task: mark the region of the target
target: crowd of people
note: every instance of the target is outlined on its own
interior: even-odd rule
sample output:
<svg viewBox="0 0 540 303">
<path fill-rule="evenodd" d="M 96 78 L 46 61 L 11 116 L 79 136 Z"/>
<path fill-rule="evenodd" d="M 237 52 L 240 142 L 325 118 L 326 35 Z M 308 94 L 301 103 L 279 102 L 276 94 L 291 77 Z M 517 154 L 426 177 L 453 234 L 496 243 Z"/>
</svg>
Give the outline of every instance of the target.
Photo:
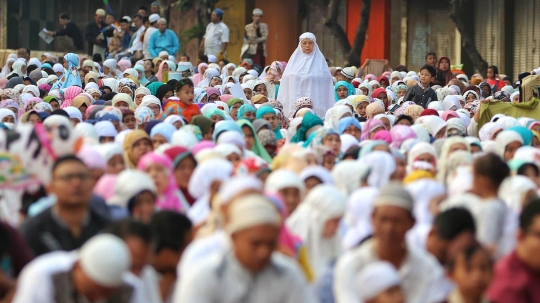
<svg viewBox="0 0 540 303">
<path fill-rule="evenodd" d="M 56 158 L 42 184 L 19 190 L 4 187 L 0 209 L 1 297 L 4 302 L 215 302 L 462 303 L 504 302 L 529 303 L 540 301 L 540 198 L 540 122 L 534 109 L 539 100 L 534 88 L 540 69 L 523 74 L 514 82 L 490 65 L 486 78 L 451 69 L 450 59 L 429 52 L 425 65 L 415 72 L 402 65 L 379 74 L 366 73 L 367 66 L 329 67 L 312 33 L 301 34 L 297 48 L 288 61 L 274 61 L 264 66 L 268 27 L 259 22 L 263 12 L 255 8 L 242 63 L 229 63 L 225 57 L 228 40 L 224 38 L 223 11 L 216 9 L 201 48 L 207 50 L 194 68 L 186 55 L 174 58 L 178 48 L 164 18 L 148 16 L 157 25 L 145 48 L 139 50 L 143 60 L 129 55 L 128 39 L 119 39 L 122 49 L 105 51 L 106 36 L 96 36 L 92 54 L 111 55 L 103 63 L 68 53 L 61 59 L 48 54 L 39 59 L 23 48 L 9 56 L 0 74 L 0 126 L 6 134 L 2 147 L 17 156 L 10 144 L 19 130 L 34 127 L 39 138 L 42 130 L 53 140 L 47 151 L 59 148 L 54 140 L 74 136 L 74 151 Z M 149 18 L 121 19 L 122 30 Z"/>
</svg>

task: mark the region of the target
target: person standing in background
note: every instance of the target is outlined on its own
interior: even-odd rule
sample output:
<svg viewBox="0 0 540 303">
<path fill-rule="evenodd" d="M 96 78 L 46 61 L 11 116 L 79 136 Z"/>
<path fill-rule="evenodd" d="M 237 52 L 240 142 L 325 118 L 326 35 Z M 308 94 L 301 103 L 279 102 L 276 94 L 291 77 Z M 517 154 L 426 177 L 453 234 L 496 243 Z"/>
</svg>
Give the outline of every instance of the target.
<svg viewBox="0 0 540 303">
<path fill-rule="evenodd" d="M 143 50 L 144 58 L 153 58 L 149 50 L 149 46 L 150 38 L 154 32 L 158 31 L 157 26 L 157 22 L 160 18 L 158 14 L 151 14 L 148 19 L 150 25 L 149 25 L 144 33 L 143 44 Z"/>
<path fill-rule="evenodd" d="M 216 8 L 211 15 L 211 23 L 208 24 L 205 35 L 201 43 L 200 48 L 201 53 L 204 49 L 204 55 L 213 55 L 218 57 L 218 61 L 225 56 L 225 55 L 229 40 L 229 29 L 226 24 L 222 22 L 223 17 L 224 13 L 222 9 Z"/>
<path fill-rule="evenodd" d="M 53 37 L 60 36 L 66 36 L 70 37 L 73 41 L 70 46 L 71 46 L 71 50 L 84 50 L 84 45 L 82 33 L 78 26 L 74 22 L 70 20 L 68 13 L 61 13 L 59 17 L 59 23 L 64 27 L 58 31 L 47 31 L 46 34 Z"/>
<path fill-rule="evenodd" d="M 158 2 L 156 1 L 155 1 L 151 3 L 151 7 L 150 10 L 151 14 L 158 14 L 159 16 L 160 12 L 160 7 Z"/>
<path fill-rule="evenodd" d="M 88 55 L 92 55 L 95 53 L 101 54 L 102 58 L 105 57 L 105 52 L 107 45 L 105 38 L 102 34 L 102 30 L 107 26 L 103 21 L 106 14 L 104 9 L 98 9 L 95 13 L 94 18 L 94 22 L 89 23 L 86 27 L 86 32 L 85 36 L 88 43 Z"/>
<path fill-rule="evenodd" d="M 252 17 L 253 22 L 245 26 L 246 35 L 247 39 L 247 50 L 243 54 L 242 58 L 251 58 L 254 64 L 259 65 L 263 67 L 267 65 L 265 64 L 266 52 L 266 43 L 268 35 L 268 25 L 264 23 L 260 23 L 263 16 L 263 11 L 257 8 L 253 10 Z"/>
</svg>

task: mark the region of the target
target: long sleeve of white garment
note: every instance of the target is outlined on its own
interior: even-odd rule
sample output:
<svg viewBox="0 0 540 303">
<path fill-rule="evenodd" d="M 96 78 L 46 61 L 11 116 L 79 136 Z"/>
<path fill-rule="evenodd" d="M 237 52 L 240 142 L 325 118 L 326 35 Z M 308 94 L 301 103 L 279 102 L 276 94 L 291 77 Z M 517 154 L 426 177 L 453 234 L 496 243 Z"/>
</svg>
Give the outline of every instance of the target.
<svg viewBox="0 0 540 303">
<path fill-rule="evenodd" d="M 357 303 L 358 299 L 355 291 L 355 287 L 354 283 L 358 268 L 354 265 L 356 256 L 356 248 L 342 255 L 338 260 L 335 267 L 333 289 L 335 301 L 337 303 Z"/>
<path fill-rule="evenodd" d="M 131 53 L 135 53 L 136 51 L 143 50 L 143 43 L 140 38 L 145 29 L 144 25 L 140 27 L 135 34 L 134 40 L 131 47 L 126 50 Z"/>
<path fill-rule="evenodd" d="M 478 123 L 472 117 L 470 124 L 467 129 L 467 134 L 470 136 L 478 137 Z"/>
</svg>

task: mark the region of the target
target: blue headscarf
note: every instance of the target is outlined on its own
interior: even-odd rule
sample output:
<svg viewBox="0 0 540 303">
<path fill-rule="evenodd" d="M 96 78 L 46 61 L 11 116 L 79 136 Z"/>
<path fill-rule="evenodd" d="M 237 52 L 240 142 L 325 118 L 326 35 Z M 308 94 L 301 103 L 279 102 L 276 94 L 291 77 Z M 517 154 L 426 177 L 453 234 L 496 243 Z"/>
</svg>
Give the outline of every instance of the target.
<svg viewBox="0 0 540 303">
<path fill-rule="evenodd" d="M 248 112 L 252 112 L 257 113 L 257 110 L 253 105 L 249 104 L 245 104 L 241 106 L 238 111 L 237 116 L 238 119 L 245 119 L 251 122 L 254 122 L 250 119 L 248 119 L 244 117 L 244 114 Z"/>
<path fill-rule="evenodd" d="M 531 130 L 530 130 L 526 127 L 518 125 L 519 126 L 514 126 L 510 128 L 506 129 L 509 130 L 516 132 L 522 137 L 524 145 L 527 146 L 531 145 L 531 143 L 533 139 L 534 136 Z"/>
<path fill-rule="evenodd" d="M 171 124 L 163 123 L 163 122 L 158 124 L 153 127 L 150 133 L 150 138 L 152 138 L 156 135 L 159 134 L 163 136 L 167 141 L 167 142 L 171 142 L 172 137 L 173 133 L 177 130 L 176 127 Z"/>
<path fill-rule="evenodd" d="M 226 120 L 228 121 L 221 121 L 217 123 L 213 133 L 213 138 L 214 142 L 216 142 L 219 135 L 224 132 L 227 131 L 235 131 L 243 135 L 243 132 L 241 128 L 236 122 L 231 120 Z"/>
<path fill-rule="evenodd" d="M 355 89 L 353 85 L 352 84 L 345 81 L 338 81 L 335 86 L 334 88 L 335 94 L 335 100 L 336 102 L 341 100 L 338 96 L 337 91 L 340 86 L 347 88 L 348 92 L 347 97 L 355 94 Z"/>
<path fill-rule="evenodd" d="M 50 90 L 67 88 L 73 86 L 77 86 L 82 87 L 82 84 L 79 72 L 80 64 L 79 57 L 75 54 L 69 53 L 64 56 L 64 58 L 68 63 L 68 67 L 63 76 L 52 86 Z"/>
<path fill-rule="evenodd" d="M 352 117 L 345 117 L 340 120 L 338 124 L 338 130 L 340 134 L 343 134 L 346 129 L 350 126 L 353 125 L 358 128 L 361 133 L 362 129 L 360 124 L 356 118 Z"/>
<path fill-rule="evenodd" d="M 256 115 L 256 119 L 262 119 L 263 116 L 267 114 L 272 114 L 276 116 L 276 120 L 277 119 L 277 115 L 273 107 L 269 106 L 262 106 L 257 110 Z M 281 127 L 279 121 L 278 124 L 274 130 L 273 131 L 276 136 L 277 140 L 281 140 L 283 138 L 280 131 Z"/>
<path fill-rule="evenodd" d="M 141 65 L 135 65 L 134 69 L 138 71 L 142 72 L 142 76 L 141 79 L 139 79 L 141 86 L 146 86 L 146 85 L 148 82 L 148 80 L 145 75 L 144 71 L 144 67 Z"/>
</svg>

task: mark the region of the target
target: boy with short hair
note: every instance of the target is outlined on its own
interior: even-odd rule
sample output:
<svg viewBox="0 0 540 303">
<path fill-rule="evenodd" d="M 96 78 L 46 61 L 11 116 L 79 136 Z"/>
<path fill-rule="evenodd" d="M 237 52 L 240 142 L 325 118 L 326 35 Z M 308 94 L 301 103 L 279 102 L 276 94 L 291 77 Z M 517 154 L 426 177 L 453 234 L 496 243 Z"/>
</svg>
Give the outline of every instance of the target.
<svg viewBox="0 0 540 303">
<path fill-rule="evenodd" d="M 436 76 L 436 71 L 434 67 L 426 64 L 420 70 L 419 79 L 420 77 L 420 82 L 416 85 L 410 87 L 405 96 L 403 101 L 412 101 L 426 109 L 431 101 L 438 101 L 437 96 L 435 92 L 431 89 L 430 85 L 434 80 L 435 74 Z"/>
<path fill-rule="evenodd" d="M 431 67 L 436 67 L 437 63 L 437 57 L 436 53 L 432 52 L 430 52 L 426 55 L 425 60 L 425 64 L 428 65 L 433 66 Z"/>
</svg>

